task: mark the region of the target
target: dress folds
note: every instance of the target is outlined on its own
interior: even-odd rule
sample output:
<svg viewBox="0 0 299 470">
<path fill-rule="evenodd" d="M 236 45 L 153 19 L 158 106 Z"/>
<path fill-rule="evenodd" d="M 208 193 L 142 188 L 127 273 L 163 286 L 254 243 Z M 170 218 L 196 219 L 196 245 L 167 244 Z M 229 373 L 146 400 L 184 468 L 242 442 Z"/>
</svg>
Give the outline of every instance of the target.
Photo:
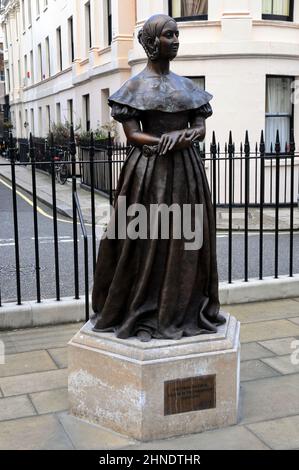
<svg viewBox="0 0 299 470">
<path fill-rule="evenodd" d="M 203 212 L 203 243 L 201 248 L 194 250 L 185 250 L 186 238 L 177 239 L 171 235 L 168 239 L 157 238 L 133 239 L 129 237 L 112 239 L 104 235 L 101 241 L 97 262 L 92 298 L 93 315 L 91 321 L 95 331 L 114 331 L 117 337 L 125 339 L 137 335 L 139 331 L 147 331 L 153 338 L 178 340 L 184 336 L 191 336 L 216 332 L 223 319 L 219 313 L 218 279 L 216 255 L 216 241 L 215 224 L 210 192 L 203 163 L 196 150 L 192 147 L 169 152 L 164 156 L 155 153 L 151 156 L 146 155 L 142 147 L 133 147 L 128 155 L 121 172 L 115 196 L 114 211 L 114 222 L 118 220 L 121 196 L 126 197 L 126 207 L 136 203 L 141 204 L 149 210 L 152 204 L 178 205 L 182 207 L 187 204 L 202 204 Z M 113 117 L 120 122 L 132 119 L 140 121 L 146 132 L 155 131 L 155 113 L 159 113 L 166 127 L 160 133 L 167 132 L 168 121 L 172 131 L 174 123 L 179 123 L 179 128 L 186 128 L 198 115 L 205 119 L 213 113 L 209 102 L 211 95 L 201 95 L 198 90 L 199 106 L 173 111 L 134 108 L 134 97 L 130 97 L 128 104 L 109 98 Z M 174 225 L 171 215 L 169 220 L 170 228 Z"/>
</svg>

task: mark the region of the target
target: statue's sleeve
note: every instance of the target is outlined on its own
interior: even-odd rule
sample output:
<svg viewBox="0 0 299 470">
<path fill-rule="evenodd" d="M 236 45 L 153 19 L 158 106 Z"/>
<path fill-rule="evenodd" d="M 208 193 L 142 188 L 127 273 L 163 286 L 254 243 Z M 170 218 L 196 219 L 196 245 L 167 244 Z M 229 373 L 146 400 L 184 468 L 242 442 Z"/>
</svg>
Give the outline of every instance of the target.
<svg viewBox="0 0 299 470">
<path fill-rule="evenodd" d="M 134 119 L 139 120 L 141 112 L 138 110 L 129 106 L 113 102 L 109 104 L 112 108 L 111 114 L 114 119 L 119 122 L 124 122 L 128 120 Z"/>
<path fill-rule="evenodd" d="M 206 103 L 206 104 L 192 111 L 192 120 L 199 116 L 204 118 L 205 119 L 209 118 L 213 113 L 212 107 L 211 107 L 210 103 Z"/>
</svg>

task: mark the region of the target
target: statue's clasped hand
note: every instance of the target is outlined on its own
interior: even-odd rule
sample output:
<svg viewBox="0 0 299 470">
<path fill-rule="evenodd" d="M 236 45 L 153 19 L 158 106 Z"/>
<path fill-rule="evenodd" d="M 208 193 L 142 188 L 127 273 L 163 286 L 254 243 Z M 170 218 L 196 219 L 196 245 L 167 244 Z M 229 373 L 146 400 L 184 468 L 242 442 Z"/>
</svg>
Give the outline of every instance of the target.
<svg viewBox="0 0 299 470">
<path fill-rule="evenodd" d="M 200 138 L 200 133 L 198 129 L 184 129 L 186 130 L 173 131 L 162 135 L 160 141 L 158 145 L 158 155 L 165 155 L 169 152 L 173 150 L 187 148 L 191 145 L 194 140 Z"/>
</svg>

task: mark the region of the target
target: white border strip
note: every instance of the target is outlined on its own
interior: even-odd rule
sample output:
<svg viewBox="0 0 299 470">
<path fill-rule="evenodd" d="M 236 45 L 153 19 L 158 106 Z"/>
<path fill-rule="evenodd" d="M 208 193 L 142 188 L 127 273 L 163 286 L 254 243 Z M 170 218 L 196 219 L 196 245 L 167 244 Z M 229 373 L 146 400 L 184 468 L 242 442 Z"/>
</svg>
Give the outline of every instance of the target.
<svg viewBox="0 0 299 470">
<path fill-rule="evenodd" d="M 26 328 L 31 328 L 41 326 L 50 326 L 69 323 L 85 322 L 85 307 L 83 296 L 79 301 L 72 298 L 65 298 L 58 302 L 55 300 L 45 300 L 40 304 L 33 302 L 24 302 L 20 307 L 15 304 L 4 304 L 0 309 L 0 330 L 8 330 Z M 236 281 L 232 284 L 220 283 L 220 300 L 222 305 L 242 304 L 252 302 L 258 302 L 299 297 L 299 275 L 294 275 L 294 277 L 282 276 L 278 279 L 266 278 L 262 281 L 253 279 L 246 283 L 242 281 Z"/>
</svg>

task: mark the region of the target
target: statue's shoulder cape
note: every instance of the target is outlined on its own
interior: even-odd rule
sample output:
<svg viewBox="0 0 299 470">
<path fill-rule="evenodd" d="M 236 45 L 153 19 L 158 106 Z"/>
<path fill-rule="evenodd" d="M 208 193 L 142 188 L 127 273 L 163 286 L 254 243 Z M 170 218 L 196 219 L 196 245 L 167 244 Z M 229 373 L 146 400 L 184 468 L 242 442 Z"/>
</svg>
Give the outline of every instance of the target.
<svg viewBox="0 0 299 470">
<path fill-rule="evenodd" d="M 193 110 L 207 104 L 212 99 L 212 95 L 198 87 L 192 80 L 175 74 L 171 72 L 165 76 L 154 76 L 145 70 L 134 77 L 130 79 L 115 93 L 109 99 L 109 104 L 111 107 L 115 103 L 122 105 L 126 105 L 141 111 L 145 111 L 154 110 L 173 113 L 182 111 Z"/>
</svg>

